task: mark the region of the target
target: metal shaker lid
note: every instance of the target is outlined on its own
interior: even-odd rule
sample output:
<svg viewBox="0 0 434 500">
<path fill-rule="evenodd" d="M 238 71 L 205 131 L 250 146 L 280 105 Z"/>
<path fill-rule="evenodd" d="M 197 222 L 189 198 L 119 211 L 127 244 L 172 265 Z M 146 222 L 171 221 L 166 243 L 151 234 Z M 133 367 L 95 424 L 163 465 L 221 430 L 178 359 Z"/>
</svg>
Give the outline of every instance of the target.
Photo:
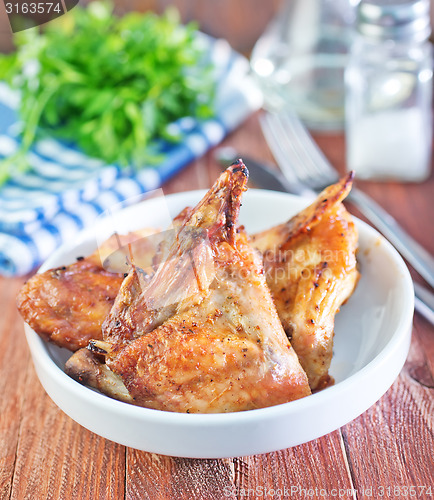
<svg viewBox="0 0 434 500">
<path fill-rule="evenodd" d="M 381 39 L 392 39 L 401 40 L 410 39 L 420 41 L 427 39 L 431 32 L 429 10 L 429 0 L 363 0 L 358 4 L 357 17 L 357 30 L 364 35 L 374 38 Z"/>
</svg>

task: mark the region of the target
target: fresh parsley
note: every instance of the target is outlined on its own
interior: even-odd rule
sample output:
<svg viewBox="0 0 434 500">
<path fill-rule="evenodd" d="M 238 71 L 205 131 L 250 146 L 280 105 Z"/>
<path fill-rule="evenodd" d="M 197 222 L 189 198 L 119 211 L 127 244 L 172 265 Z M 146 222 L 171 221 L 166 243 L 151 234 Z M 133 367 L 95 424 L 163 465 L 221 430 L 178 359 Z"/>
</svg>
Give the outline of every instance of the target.
<svg viewBox="0 0 434 500">
<path fill-rule="evenodd" d="M 168 10 L 162 17 L 152 13 L 131 13 L 119 18 L 114 15 L 110 4 L 96 1 L 83 8 L 78 6 L 66 15 L 48 24 L 42 32 L 37 27 L 15 34 L 17 50 L 13 55 L 0 55 L 0 75 L 21 94 L 19 111 L 23 126 L 21 133 L 21 146 L 18 153 L 0 163 L 0 183 L 5 181 L 14 171 L 27 169 L 26 153 L 38 137 L 45 134 L 73 143 L 87 154 L 111 163 L 138 168 L 157 162 L 162 156 L 156 145 L 159 138 L 174 142 L 180 139 L 169 125 L 183 116 L 191 116 L 202 119 L 212 116 L 215 87 L 211 65 L 204 62 L 204 50 L 194 24 L 181 25 L 176 11 Z"/>
</svg>

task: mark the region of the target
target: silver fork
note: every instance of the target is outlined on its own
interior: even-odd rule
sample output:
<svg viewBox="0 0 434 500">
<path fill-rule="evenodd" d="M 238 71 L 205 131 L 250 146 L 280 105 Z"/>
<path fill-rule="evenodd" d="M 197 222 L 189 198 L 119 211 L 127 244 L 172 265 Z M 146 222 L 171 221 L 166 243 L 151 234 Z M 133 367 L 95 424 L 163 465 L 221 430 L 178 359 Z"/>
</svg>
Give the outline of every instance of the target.
<svg viewBox="0 0 434 500">
<path fill-rule="evenodd" d="M 339 175 L 320 150 L 298 117 L 291 112 L 286 111 L 278 113 L 264 113 L 260 119 L 263 133 L 278 164 L 286 178 L 293 183 L 308 186 L 315 191 L 320 191 L 330 184 L 337 182 Z M 353 187 L 348 199 L 376 226 L 401 254 L 430 285 L 434 288 L 434 258 L 401 227 L 393 217 L 365 193 Z"/>
</svg>

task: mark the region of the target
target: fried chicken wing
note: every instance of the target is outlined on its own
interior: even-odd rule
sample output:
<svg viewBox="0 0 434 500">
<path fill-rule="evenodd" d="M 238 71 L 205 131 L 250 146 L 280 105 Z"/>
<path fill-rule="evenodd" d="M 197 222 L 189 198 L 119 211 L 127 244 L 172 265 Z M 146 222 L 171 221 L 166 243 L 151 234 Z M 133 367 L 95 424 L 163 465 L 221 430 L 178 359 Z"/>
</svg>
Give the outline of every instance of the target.
<svg viewBox="0 0 434 500">
<path fill-rule="evenodd" d="M 58 345 L 74 351 L 87 345 L 91 338 L 102 338 L 101 326 L 103 321 L 110 311 L 123 279 L 123 275 L 116 275 L 106 271 L 99 265 L 94 263 L 92 259 L 84 259 L 68 266 L 50 270 L 32 277 L 22 288 L 17 299 L 17 306 L 23 318 L 41 337 Z"/>
<path fill-rule="evenodd" d="M 245 188 L 248 172 L 240 160 L 224 172 L 204 198 L 187 216 L 177 232 L 166 258 L 152 277 L 145 280 L 137 266 L 133 266 L 103 327 L 104 341 L 90 342 L 90 348 L 105 356 L 106 365 L 114 375 L 117 383 L 121 378 L 129 395 L 137 405 L 168 411 L 203 413 L 241 411 L 284 403 L 310 394 L 307 378 L 284 332 L 265 280 L 261 255 L 252 248 L 242 228 L 236 228 L 242 193 Z M 94 361 L 83 363 L 83 356 L 77 352 L 67 363 L 67 371 L 77 379 L 98 387 L 113 397 L 119 397 L 119 387 L 113 392 L 100 366 L 90 369 Z"/>
<path fill-rule="evenodd" d="M 324 387 L 329 381 L 328 372 L 332 357 L 335 314 L 352 293 L 358 280 L 359 275 L 356 262 L 357 231 L 350 215 L 341 202 L 347 195 L 351 188 L 353 175 L 349 174 L 338 183 L 327 188 L 319 195 L 316 201 L 287 222 L 253 236 L 253 243 L 263 254 L 267 283 L 271 291 L 280 319 L 306 373 L 312 390 Z"/>
<path fill-rule="evenodd" d="M 151 230 L 145 229 L 138 233 L 110 237 L 94 254 L 86 258 L 80 257 L 75 263 L 38 274 L 29 279 L 19 292 L 17 299 L 17 306 L 24 320 L 44 339 L 73 351 L 87 346 L 90 339 L 102 339 L 102 323 L 110 311 L 124 278 L 122 273 L 108 272 L 101 263 L 114 253 L 119 245 L 124 245 L 136 238 L 142 241 L 145 236 L 150 234 Z"/>
</svg>

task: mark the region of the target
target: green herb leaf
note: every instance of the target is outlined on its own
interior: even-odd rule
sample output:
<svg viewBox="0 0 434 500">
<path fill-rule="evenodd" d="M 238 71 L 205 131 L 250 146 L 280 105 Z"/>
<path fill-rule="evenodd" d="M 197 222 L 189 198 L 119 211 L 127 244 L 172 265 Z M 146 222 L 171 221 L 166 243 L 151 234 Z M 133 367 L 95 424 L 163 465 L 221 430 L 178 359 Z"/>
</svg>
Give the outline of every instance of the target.
<svg viewBox="0 0 434 500">
<path fill-rule="evenodd" d="M 16 168 L 25 169 L 25 154 L 40 133 L 74 142 L 88 155 L 100 158 L 107 162 L 138 168 L 161 161 L 162 155 L 156 150 L 155 140 L 161 138 L 174 142 L 180 140 L 179 135 L 168 132 L 168 125 L 184 116 L 207 118 L 214 114 L 213 105 L 215 86 L 211 66 L 203 64 L 204 53 L 198 41 L 195 25 L 181 26 L 177 12 L 172 7 L 163 15 L 131 13 L 121 18 L 115 17 L 109 2 L 90 2 L 86 9 L 78 6 L 66 15 L 47 25 L 42 34 L 36 28 L 17 33 L 14 38 L 18 49 L 13 55 L 0 55 L 0 72 L 10 84 L 21 91 L 20 114 L 24 124 L 21 149 L 16 156 L 0 162 L 0 186 Z"/>
</svg>

